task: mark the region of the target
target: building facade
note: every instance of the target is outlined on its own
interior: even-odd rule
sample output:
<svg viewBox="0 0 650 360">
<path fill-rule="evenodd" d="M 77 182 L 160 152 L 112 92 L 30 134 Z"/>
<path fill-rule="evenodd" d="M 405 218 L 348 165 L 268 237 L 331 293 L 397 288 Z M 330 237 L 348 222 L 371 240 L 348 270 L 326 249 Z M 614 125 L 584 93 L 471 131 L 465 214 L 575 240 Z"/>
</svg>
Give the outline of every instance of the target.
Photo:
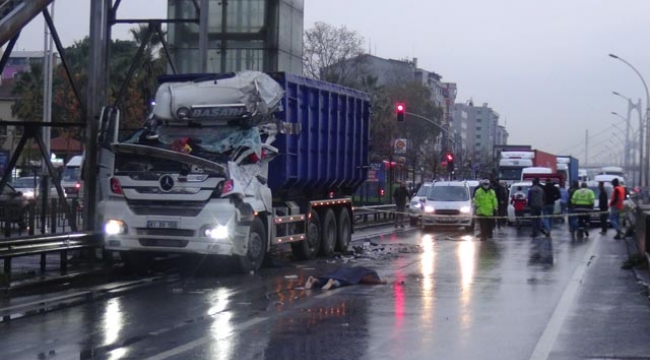
<svg viewBox="0 0 650 360">
<path fill-rule="evenodd" d="M 304 0 L 208 0 L 208 24 L 178 23 L 169 23 L 168 39 L 175 65 L 180 73 L 202 72 L 219 73 L 247 70 L 254 70 L 272 72 L 281 71 L 302 74 L 302 63 L 304 20 Z M 196 17 L 195 0 L 170 0 L 168 7 L 168 19 L 192 19 Z M 207 36 L 207 47 L 205 54 L 201 54 L 200 41 L 201 36 Z M 201 70 L 202 59 L 205 59 L 206 68 Z"/>
<path fill-rule="evenodd" d="M 454 105 L 453 112 L 453 128 L 455 132 L 459 133 L 462 144 L 463 152 L 471 159 L 478 161 L 490 161 L 495 146 L 507 144 L 509 135 L 505 126 L 499 125 L 500 115 L 486 103 L 481 106 L 476 106 L 470 101 L 467 103 L 458 103 Z"/>
</svg>

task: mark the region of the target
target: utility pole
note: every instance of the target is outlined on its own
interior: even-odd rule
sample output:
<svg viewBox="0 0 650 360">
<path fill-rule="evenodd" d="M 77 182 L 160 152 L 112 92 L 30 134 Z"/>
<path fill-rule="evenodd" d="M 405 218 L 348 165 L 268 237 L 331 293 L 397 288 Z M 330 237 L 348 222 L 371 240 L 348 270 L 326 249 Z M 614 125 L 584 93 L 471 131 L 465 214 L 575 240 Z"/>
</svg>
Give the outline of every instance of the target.
<svg viewBox="0 0 650 360">
<path fill-rule="evenodd" d="M 588 142 L 589 138 L 588 133 L 588 129 L 586 130 L 585 141 L 585 164 L 583 165 L 587 166 L 588 164 Z"/>
</svg>

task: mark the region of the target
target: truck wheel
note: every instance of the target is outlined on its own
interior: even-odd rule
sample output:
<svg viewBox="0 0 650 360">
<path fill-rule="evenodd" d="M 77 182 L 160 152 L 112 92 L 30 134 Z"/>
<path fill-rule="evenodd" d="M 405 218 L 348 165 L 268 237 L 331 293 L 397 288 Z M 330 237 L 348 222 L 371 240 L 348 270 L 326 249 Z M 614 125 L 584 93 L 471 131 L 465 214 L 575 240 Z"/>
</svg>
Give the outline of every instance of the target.
<svg viewBox="0 0 650 360">
<path fill-rule="evenodd" d="M 262 220 L 257 216 L 252 223 L 250 229 L 246 256 L 238 256 L 239 265 L 241 272 L 248 273 L 251 271 L 258 271 L 262 265 L 266 254 L 267 244 L 266 232 Z"/>
<path fill-rule="evenodd" d="M 347 252 L 351 239 L 351 229 L 350 214 L 347 208 L 342 208 L 339 215 L 338 222 L 338 240 L 336 245 L 336 249 L 341 252 Z"/>
<path fill-rule="evenodd" d="M 320 248 L 321 238 L 321 225 L 320 218 L 315 210 L 311 210 L 309 219 L 307 224 L 306 235 L 306 240 L 291 244 L 294 256 L 301 260 L 307 260 L 314 259 L 317 255 Z"/>
<path fill-rule="evenodd" d="M 336 245 L 338 234 L 338 230 L 337 226 L 336 217 L 332 209 L 327 209 L 325 212 L 324 219 L 322 223 L 321 250 L 321 254 L 324 256 L 328 256 L 333 253 Z"/>
</svg>

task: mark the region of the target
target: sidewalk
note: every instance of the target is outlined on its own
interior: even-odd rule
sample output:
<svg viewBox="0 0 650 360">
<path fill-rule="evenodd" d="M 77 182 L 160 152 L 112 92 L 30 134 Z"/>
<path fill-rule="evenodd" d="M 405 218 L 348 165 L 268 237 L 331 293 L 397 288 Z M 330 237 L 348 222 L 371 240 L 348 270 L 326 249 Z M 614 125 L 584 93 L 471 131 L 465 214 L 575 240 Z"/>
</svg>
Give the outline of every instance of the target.
<svg viewBox="0 0 650 360">
<path fill-rule="evenodd" d="M 599 246 L 582 282 L 579 292 L 563 325 L 548 359 L 558 360 L 581 359 L 650 359 L 650 303 L 647 284 L 650 284 L 650 274 L 647 269 L 625 270 L 620 267 L 630 254 L 637 253 L 636 243 L 631 239 L 614 241 L 612 231 L 606 236 L 595 236 L 589 241 L 600 241 Z"/>
</svg>

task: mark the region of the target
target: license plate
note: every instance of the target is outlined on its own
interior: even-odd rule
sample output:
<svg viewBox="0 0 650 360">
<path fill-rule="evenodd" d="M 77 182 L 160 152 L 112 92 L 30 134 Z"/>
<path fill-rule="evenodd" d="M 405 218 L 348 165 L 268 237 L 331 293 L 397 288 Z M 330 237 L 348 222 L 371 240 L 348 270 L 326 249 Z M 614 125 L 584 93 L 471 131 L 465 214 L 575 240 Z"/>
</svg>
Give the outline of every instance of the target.
<svg viewBox="0 0 650 360">
<path fill-rule="evenodd" d="M 178 228 L 178 222 L 176 221 L 147 221 L 147 228 L 162 228 L 173 229 Z"/>
<path fill-rule="evenodd" d="M 451 222 L 456 221 L 456 218 L 451 216 L 441 216 L 443 217 L 438 217 L 437 220 L 441 222 Z"/>
</svg>

